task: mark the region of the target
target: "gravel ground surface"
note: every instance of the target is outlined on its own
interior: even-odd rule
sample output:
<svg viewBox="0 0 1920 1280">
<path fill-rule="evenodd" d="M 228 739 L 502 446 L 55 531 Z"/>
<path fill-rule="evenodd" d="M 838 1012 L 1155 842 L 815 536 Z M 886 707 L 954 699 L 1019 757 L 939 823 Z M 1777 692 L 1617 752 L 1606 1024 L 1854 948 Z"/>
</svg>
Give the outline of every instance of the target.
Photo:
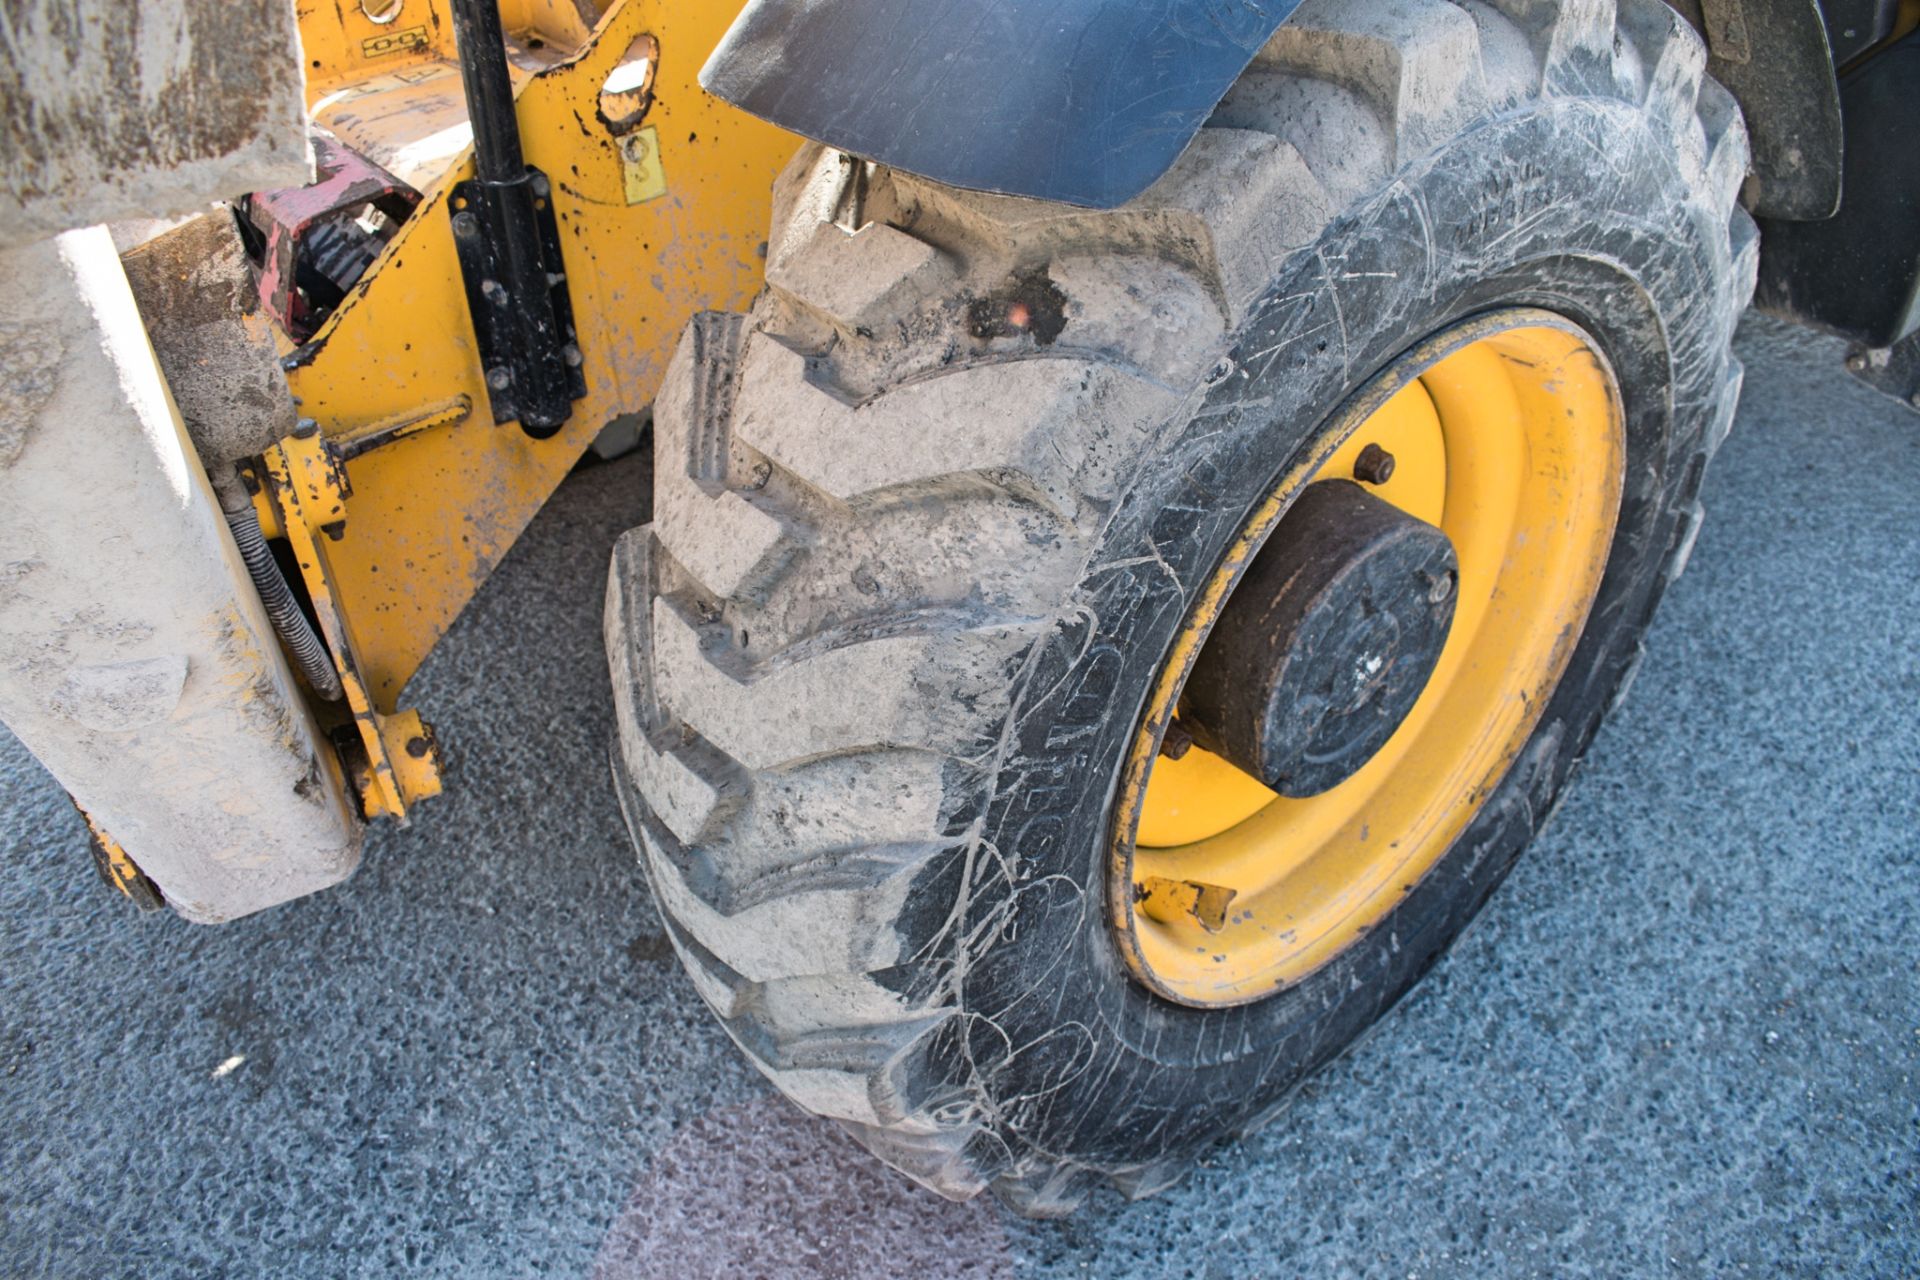
<svg viewBox="0 0 1920 1280">
<path fill-rule="evenodd" d="M 1686 579 L 1668 596 L 1632 698 L 1599 738 L 1568 802 L 1472 933 L 1397 1014 L 1256 1139 L 1220 1148 L 1172 1193 L 1137 1205 L 1104 1194 L 1067 1223 L 1024 1223 L 984 1201 L 950 1206 L 881 1171 L 835 1129 L 797 1114 L 744 1065 L 678 971 L 633 864 L 606 776 L 610 708 L 597 624 L 607 546 L 648 512 L 645 456 L 577 474 L 441 646 L 413 690 L 450 753 L 450 791 L 406 830 L 376 831 L 358 877 L 333 892 L 216 930 L 134 913 L 94 883 L 78 818 L 39 765 L 0 731 L 0 1273 L 9 1276 L 1103 1276 L 1912 1276 L 1920 1272 L 1920 656 L 1920 420 L 1849 382 L 1834 344 L 1751 319 L 1739 339 L 1749 378 L 1739 423 L 1704 493 L 1711 513 Z"/>
</svg>

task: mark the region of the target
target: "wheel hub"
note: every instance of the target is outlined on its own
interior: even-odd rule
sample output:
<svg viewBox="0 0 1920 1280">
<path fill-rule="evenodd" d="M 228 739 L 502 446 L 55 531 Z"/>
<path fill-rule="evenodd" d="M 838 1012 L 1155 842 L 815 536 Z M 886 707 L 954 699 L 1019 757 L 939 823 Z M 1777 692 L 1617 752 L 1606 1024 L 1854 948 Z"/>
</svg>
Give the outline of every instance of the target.
<svg viewBox="0 0 1920 1280">
<path fill-rule="evenodd" d="M 1109 902 L 1121 954 L 1133 974 L 1158 994 L 1194 1006 L 1241 1004 L 1297 983 L 1378 927 L 1446 853 L 1529 740 L 1576 645 L 1606 566 L 1623 484 L 1624 422 L 1619 388 L 1605 356 L 1579 327 L 1545 312 L 1517 309 L 1483 314 L 1418 343 L 1333 414 L 1228 545 L 1168 651 L 1138 724 L 1116 797 Z"/>
<path fill-rule="evenodd" d="M 1238 586 L 1196 663 L 1180 704 L 1180 723 L 1196 742 L 1287 798 L 1320 794 L 1350 777 L 1388 741 L 1414 706 L 1440 658 L 1452 622 L 1459 562 L 1445 533 L 1343 479 L 1307 485 Z"/>
</svg>

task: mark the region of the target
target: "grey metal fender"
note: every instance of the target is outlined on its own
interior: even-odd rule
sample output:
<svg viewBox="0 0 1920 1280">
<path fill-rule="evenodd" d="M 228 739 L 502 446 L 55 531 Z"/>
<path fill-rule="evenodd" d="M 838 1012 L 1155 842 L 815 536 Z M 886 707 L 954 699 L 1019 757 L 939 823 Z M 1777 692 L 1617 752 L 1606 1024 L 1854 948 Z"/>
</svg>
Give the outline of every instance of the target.
<svg viewBox="0 0 1920 1280">
<path fill-rule="evenodd" d="M 1141 192 L 1169 168 L 1255 54 L 1298 6 L 1301 0 L 751 0 L 701 73 L 703 87 L 744 110 L 831 146 L 952 185 L 1098 207 L 1116 207 Z"/>
<path fill-rule="evenodd" d="M 1137 195 L 1168 169 L 1261 46 L 1299 6 L 1302 0 L 751 0 L 701 74 L 708 91 L 773 123 L 850 153 L 956 186 L 1105 208 Z M 1795 219 L 1828 218 L 1839 203 L 1841 137 L 1838 93 L 1819 0 L 1669 0 L 1710 42 L 1710 70 L 1739 100 L 1751 131 L 1755 177 L 1746 202 L 1755 215 Z"/>
</svg>

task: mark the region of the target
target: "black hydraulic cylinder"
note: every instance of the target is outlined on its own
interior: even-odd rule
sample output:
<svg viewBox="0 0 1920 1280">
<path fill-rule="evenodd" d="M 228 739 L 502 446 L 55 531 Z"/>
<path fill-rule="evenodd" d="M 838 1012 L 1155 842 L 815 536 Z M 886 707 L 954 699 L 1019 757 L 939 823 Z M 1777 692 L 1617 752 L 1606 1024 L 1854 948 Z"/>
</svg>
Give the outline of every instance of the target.
<svg viewBox="0 0 1920 1280">
<path fill-rule="evenodd" d="M 517 181 L 524 173 L 524 164 L 497 0 L 452 0 L 451 11 L 474 144 L 477 177 L 483 182 L 501 184 Z"/>
<path fill-rule="evenodd" d="M 497 0 L 452 0 L 451 10 L 474 143 L 476 177 L 454 190 L 453 225 L 496 421 L 518 420 L 526 434 L 541 439 L 555 434 L 571 415 L 571 401 L 585 390 L 575 344 L 547 179 L 524 162 Z"/>
</svg>

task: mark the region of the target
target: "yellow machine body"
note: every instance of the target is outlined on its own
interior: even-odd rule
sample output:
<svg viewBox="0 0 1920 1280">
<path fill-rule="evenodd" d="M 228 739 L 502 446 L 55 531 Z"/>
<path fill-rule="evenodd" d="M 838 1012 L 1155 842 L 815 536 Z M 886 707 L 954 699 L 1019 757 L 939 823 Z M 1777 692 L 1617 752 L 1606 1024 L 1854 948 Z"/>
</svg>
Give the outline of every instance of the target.
<svg viewBox="0 0 1920 1280">
<path fill-rule="evenodd" d="M 300 9 L 312 119 L 422 193 L 420 205 L 309 343 L 289 350 L 287 378 L 301 415 L 318 423 L 319 440 L 290 440 L 269 453 L 257 505 L 268 534 L 288 537 L 344 677 L 367 762 L 359 774 L 368 815 L 403 816 L 408 802 L 439 786 L 404 749 L 425 731 L 398 707 L 408 679 L 598 433 L 611 421 L 649 407 L 677 334 L 697 310 L 745 306 L 761 285 L 772 181 L 797 140 L 702 93 L 698 67 L 742 6 L 740 1 L 612 0 L 601 13 L 589 0 L 506 0 L 502 8 L 526 161 L 550 176 L 587 389 L 560 433 L 542 441 L 493 418 L 450 222 L 452 187 L 473 174 L 470 135 L 450 17 L 444 0 L 315 0 Z M 333 481 L 305 493 L 297 479 L 324 471 Z"/>
</svg>

